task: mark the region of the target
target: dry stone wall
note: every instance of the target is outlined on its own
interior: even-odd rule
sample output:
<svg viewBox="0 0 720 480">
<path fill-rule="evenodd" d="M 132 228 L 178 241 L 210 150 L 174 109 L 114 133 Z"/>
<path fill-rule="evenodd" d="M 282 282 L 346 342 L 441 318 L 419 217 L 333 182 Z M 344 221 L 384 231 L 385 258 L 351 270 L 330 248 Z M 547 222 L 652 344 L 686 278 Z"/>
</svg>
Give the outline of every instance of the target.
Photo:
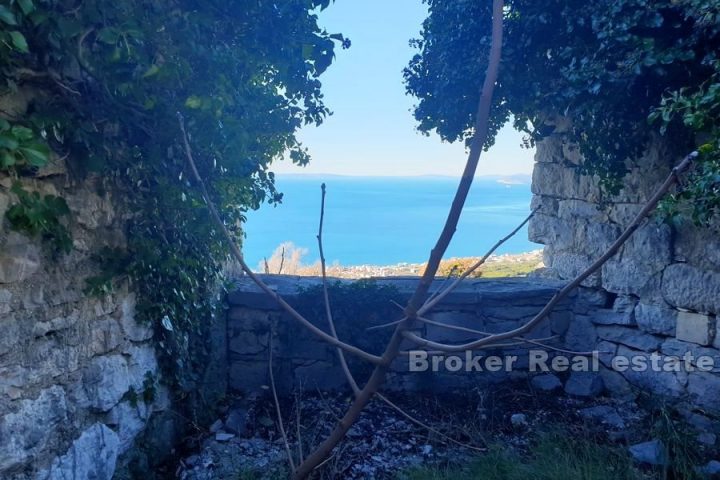
<svg viewBox="0 0 720 480">
<path fill-rule="evenodd" d="M 673 226 L 649 218 L 615 257 L 584 284 L 606 299 L 606 307 L 593 311 L 574 325 L 577 334 L 567 338 L 569 347 L 595 348 L 599 346 L 609 352 L 630 355 L 682 356 L 687 352 L 714 357 L 716 366 L 720 367 L 720 338 L 718 334 L 718 314 L 720 310 L 720 224 L 707 228 L 698 228 L 687 222 Z M 680 159 L 670 153 L 660 140 L 652 141 L 643 158 L 631 163 L 624 189 L 616 196 L 607 196 L 599 189 L 597 179 L 580 173 L 578 168 L 581 158 L 577 150 L 562 137 L 563 125 L 559 125 L 557 133 L 538 143 L 533 181 L 533 205 L 542 208 L 529 225 L 530 240 L 545 245 L 545 262 L 552 277 L 568 280 L 584 269 L 608 247 L 641 209 L 644 203 Z M 688 416 L 720 414 L 720 368 L 712 372 L 624 372 L 606 371 L 606 386 L 618 394 L 624 395 L 636 388 L 677 401 Z"/>
<path fill-rule="evenodd" d="M 99 186 L 93 178 L 80 183 L 71 183 L 62 163 L 41 170 L 35 178 L 22 180 L 27 190 L 62 196 L 73 211 L 68 220 L 74 242 L 72 253 L 54 256 L 41 241 L 10 230 L 4 213 L 14 200 L 10 190 L 12 179 L 0 176 L 0 336 L 0 478 L 9 480 L 110 479 L 150 419 L 168 407 L 168 392 L 161 386 L 151 329 L 135 321 L 136 298 L 126 285 L 103 297 L 93 297 L 84 292 L 87 278 L 99 272 L 91 257 L 102 247 L 124 247 L 123 226 L 129 219 L 116 208 L 117 204 L 109 193 L 101 195 Z M 143 390 L 153 388 L 152 402 L 143 401 Z"/>
<path fill-rule="evenodd" d="M 296 390 L 343 390 L 348 388 L 334 348 L 321 341 L 283 312 L 273 300 L 257 288 L 248 278 L 240 280 L 228 296 L 229 388 L 249 394 L 269 385 L 269 331 L 274 328 L 273 354 L 276 385 L 281 393 L 291 393 Z M 490 280 L 467 280 L 436 307 L 430 317 L 434 321 L 475 330 L 496 333 L 519 327 L 533 317 L 562 286 L 561 282 L 536 278 Z M 451 372 L 441 366 L 440 371 L 409 372 L 409 358 L 401 357 L 393 365 L 385 388 L 393 390 L 443 393 L 453 389 L 465 390 L 484 387 L 508 381 L 529 378 L 528 347 L 507 346 L 483 353 L 501 357 L 518 356 L 512 371 L 467 371 Z M 542 339 L 565 336 L 577 315 L 581 315 L 595 307 L 596 298 L 581 291 L 562 301 L 548 319 L 529 334 L 529 338 Z M 296 304 L 309 288 L 322 286 L 319 278 L 283 276 L 265 276 L 266 281 L 291 304 Z M 477 334 L 447 329 L 429 324 L 421 327 L 419 331 L 425 337 L 444 342 L 461 343 L 477 338 Z M 401 295 L 409 299 L 419 279 L 387 278 L 377 280 L 377 285 L 392 285 Z M 387 339 L 377 330 L 363 332 L 359 334 L 365 336 L 380 354 Z M 539 383 L 547 382 L 550 390 L 563 385 L 558 378 L 540 378 Z M 319 328 L 328 331 L 325 318 L 313 319 Z M 397 318 L 374 319 L 374 324 L 384 323 Z M 346 338 L 351 344 L 359 345 L 360 338 Z M 337 321 L 338 332 L 344 329 L 341 322 L 349 319 Z M 601 381 L 594 376 L 589 376 L 590 383 Z M 561 344 L 557 338 L 546 343 Z M 412 345 L 406 344 L 403 349 L 413 349 Z M 442 282 L 437 281 L 433 288 L 438 288 Z M 586 394 L 580 389 L 570 392 Z"/>
</svg>

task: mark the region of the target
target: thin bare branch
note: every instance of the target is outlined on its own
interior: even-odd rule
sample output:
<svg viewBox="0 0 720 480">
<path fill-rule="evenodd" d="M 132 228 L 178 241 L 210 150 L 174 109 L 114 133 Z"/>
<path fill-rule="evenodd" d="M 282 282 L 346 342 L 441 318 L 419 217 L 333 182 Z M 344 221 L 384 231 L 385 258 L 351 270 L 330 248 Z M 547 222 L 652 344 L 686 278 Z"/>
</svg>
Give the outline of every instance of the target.
<svg viewBox="0 0 720 480">
<path fill-rule="evenodd" d="M 376 365 L 381 364 L 382 359 L 354 346 L 342 342 L 315 326 L 292 307 L 283 298 L 260 279 L 249 267 L 245 261 L 242 253 L 227 228 L 210 196 L 206 186 L 196 167 L 182 115 L 178 111 L 177 115 L 183 139 L 186 156 L 194 177 L 200 188 L 204 199 L 213 219 L 229 245 L 231 253 L 235 258 L 243 270 L 261 290 L 275 300 L 291 317 L 324 341 L 334 346 L 342 349 Z"/>
<path fill-rule="evenodd" d="M 317 238 L 320 258 L 324 301 L 326 314 L 331 334 L 335 338 L 339 340 L 336 329 L 331 307 L 327 282 L 326 263 L 323 246 L 323 230 L 325 210 L 326 186 L 323 182 L 321 186 L 321 205 L 319 226 Z M 338 347 L 337 352 L 341 367 L 348 382 L 351 387 L 354 394 L 356 395 L 360 392 L 360 388 L 354 378 L 349 369 L 343 350 Z"/>
<path fill-rule="evenodd" d="M 289 464 L 292 472 L 295 472 L 296 469 L 287 435 L 285 429 L 275 383 L 273 368 L 273 346 L 274 328 L 271 327 L 269 334 L 269 370 L 270 384 L 272 393 L 277 416 L 279 429 L 284 443 Z"/>
<path fill-rule="evenodd" d="M 450 293 L 465 279 L 483 265 L 492 254 L 501 246 L 521 230 L 535 214 L 540 209 L 537 207 L 529 214 L 527 218 L 511 232 L 500 240 L 479 260 L 469 268 L 460 276 L 453 281 L 453 283 L 444 290 L 427 300 L 417 313 L 419 317 L 429 311 L 446 297 Z"/>
<path fill-rule="evenodd" d="M 689 169 L 694 160 L 698 156 L 697 152 L 692 152 L 681 161 L 672 171 L 644 207 L 620 236 L 607 250 L 600 258 L 552 297 L 551 299 L 535 317 L 527 323 L 519 328 L 460 345 L 449 345 L 428 340 L 409 332 L 404 336 L 420 346 L 448 352 L 455 352 L 478 349 L 486 345 L 513 338 L 528 332 L 548 316 L 559 302 L 604 265 L 609 259 L 613 257 L 629 238 L 640 226 L 644 220 L 656 207 L 660 201 L 677 181 L 681 173 Z"/>
<path fill-rule="evenodd" d="M 338 423 L 333 431 L 300 465 L 293 475 L 294 480 L 305 479 L 319 464 L 325 460 L 342 439 L 385 380 L 387 369 L 398 354 L 403 340 L 403 331 L 412 325 L 417 311 L 424 301 L 437 271 L 441 259 L 446 251 L 455 231 L 470 188 L 472 184 L 482 151 L 488 137 L 490 113 L 493 94 L 498 75 L 503 39 L 503 0 L 493 0 L 492 38 L 487 71 L 480 97 L 473 139 L 465 168 L 443 230 L 435 246 L 431 252 L 427 267 L 414 294 L 408 303 L 405 312 L 408 319 L 398 324 L 381 358 L 381 362 L 376 366 L 369 380 L 358 394 L 346 414 Z"/>
</svg>

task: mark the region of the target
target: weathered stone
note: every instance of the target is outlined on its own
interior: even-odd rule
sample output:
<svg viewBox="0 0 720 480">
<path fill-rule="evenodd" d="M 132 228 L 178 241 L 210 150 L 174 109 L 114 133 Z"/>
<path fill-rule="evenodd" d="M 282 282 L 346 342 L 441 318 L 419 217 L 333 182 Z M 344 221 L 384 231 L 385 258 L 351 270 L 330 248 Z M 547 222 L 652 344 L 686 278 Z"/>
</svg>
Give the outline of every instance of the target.
<svg viewBox="0 0 720 480">
<path fill-rule="evenodd" d="M 720 375 L 702 372 L 693 372 L 688 375 L 688 391 L 692 396 L 696 405 L 703 408 L 707 409 L 707 411 L 716 415 L 720 412 L 720 404 L 717 399 L 720 399 Z"/>
<path fill-rule="evenodd" d="M 0 328 L 2 332 L 0 335 L 0 356 L 7 354 L 17 347 L 20 336 L 20 327 L 14 315 L 0 317 Z"/>
<path fill-rule="evenodd" d="M 527 426 L 528 423 L 526 414 L 519 413 L 517 414 L 512 414 L 510 418 L 510 420 L 511 424 L 515 427 L 520 427 Z"/>
<path fill-rule="evenodd" d="M 704 475 L 708 477 L 714 478 L 715 476 L 720 475 L 720 461 L 715 460 L 711 460 L 705 465 L 696 469 L 699 474 Z"/>
<path fill-rule="evenodd" d="M 230 433 L 224 432 L 219 432 L 215 434 L 215 440 L 219 442 L 227 442 L 231 440 L 237 436 L 235 435 Z"/>
<path fill-rule="evenodd" d="M 677 321 L 676 338 L 679 340 L 694 343 L 705 346 L 711 345 L 715 336 L 715 318 L 708 315 L 694 313 L 682 311 L 678 312 Z"/>
<path fill-rule="evenodd" d="M 11 310 L 11 303 L 13 295 L 9 290 L 0 288 L 0 315 L 8 314 Z"/>
<path fill-rule="evenodd" d="M 626 312 L 619 312 L 609 309 L 599 309 L 590 314 L 591 321 L 595 324 L 600 325 L 622 325 L 627 326 L 634 325 L 634 315 L 631 315 Z"/>
<path fill-rule="evenodd" d="M 625 429 L 625 422 L 620 416 L 615 408 L 605 405 L 599 405 L 592 407 L 584 408 L 579 410 L 578 413 L 581 417 L 599 422 L 613 428 L 620 429 Z"/>
<path fill-rule="evenodd" d="M 716 335 L 715 333 L 715 338 L 713 343 L 713 347 L 720 350 L 720 316 L 716 317 L 715 329 Z"/>
<path fill-rule="evenodd" d="M 635 309 L 635 317 L 638 327 L 642 330 L 648 333 L 669 336 L 674 336 L 676 331 L 677 319 L 678 311 L 670 308 L 642 303 L 638 303 Z"/>
<path fill-rule="evenodd" d="M 602 393 L 604 386 L 603 380 L 599 374 L 595 372 L 572 372 L 565 385 L 565 392 L 570 395 L 581 397 L 594 397 Z"/>
<path fill-rule="evenodd" d="M 696 440 L 701 444 L 708 446 L 714 446 L 717 442 L 717 435 L 713 433 L 705 432 L 696 435 Z"/>
<path fill-rule="evenodd" d="M 108 414 L 105 420 L 107 424 L 115 428 L 117 432 L 119 443 L 119 453 L 121 454 L 129 450 L 133 445 L 136 438 L 145 427 L 149 418 L 150 412 L 148 407 L 140 398 L 134 406 L 129 402 L 122 402 L 115 406 Z"/>
<path fill-rule="evenodd" d="M 125 352 L 129 357 L 127 362 L 129 382 L 132 387 L 138 392 L 143 391 L 146 379 L 151 379 L 157 376 L 159 369 L 155 349 L 149 344 L 143 345 L 133 345 L 127 348 Z"/>
<path fill-rule="evenodd" d="M 120 446 L 120 442 L 117 434 L 103 424 L 97 423 L 84 432 L 73 444 L 66 454 L 56 459 L 52 464 L 49 470 L 37 474 L 37 480 L 111 480 L 115 472 L 116 464 Z"/>
<path fill-rule="evenodd" d="M 136 299 L 134 294 L 132 294 L 123 299 L 113 315 L 120 323 L 124 335 L 130 340 L 134 342 L 141 342 L 149 340 L 153 337 L 153 329 L 149 322 L 141 323 L 135 318 Z"/>
<path fill-rule="evenodd" d="M 629 447 L 629 452 L 635 461 L 655 466 L 661 466 L 669 464 L 665 445 L 658 439 L 633 445 Z"/>
<path fill-rule="evenodd" d="M 665 269 L 662 282 L 662 293 L 667 302 L 676 307 L 707 313 L 720 313 L 720 273 L 705 270 L 686 264 L 673 264 Z"/>
<path fill-rule="evenodd" d="M 0 283 L 10 283 L 19 282 L 25 280 L 35 273 L 40 267 L 41 263 L 40 250 L 38 246 L 28 238 L 12 231 L 7 237 L 0 250 Z"/>
<path fill-rule="evenodd" d="M 126 360 L 120 354 L 95 358 L 83 373 L 83 388 L 89 402 L 90 407 L 101 412 L 107 412 L 117 405 L 130 388 L 130 379 Z"/>
<path fill-rule="evenodd" d="M 603 380 L 603 383 L 606 389 L 612 397 L 622 401 L 631 401 L 637 398 L 638 395 L 636 391 L 624 376 L 614 370 L 607 368 L 601 368 L 599 373 Z"/>
<path fill-rule="evenodd" d="M 697 368 L 698 360 L 702 357 L 707 357 L 713 360 L 713 366 L 711 366 L 710 371 L 720 374 L 720 351 L 713 348 L 703 347 L 697 344 L 684 342 L 677 339 L 670 339 L 662 343 L 660 351 L 666 355 L 678 357 L 682 360 L 688 352 L 692 357 L 690 363 Z"/>
<path fill-rule="evenodd" d="M 563 385 L 559 378 L 553 374 L 544 374 L 535 376 L 531 379 L 531 383 L 532 387 L 538 390 L 545 391 L 553 391 L 557 390 L 562 389 Z"/>
<path fill-rule="evenodd" d="M 122 339 L 122 333 L 119 325 L 116 320 L 110 317 L 106 317 L 91 324 L 90 339 L 90 350 L 94 356 L 107 353 L 115 349 L 121 345 Z"/>
<path fill-rule="evenodd" d="M 686 392 L 685 389 L 687 385 L 687 374 L 683 372 L 661 371 L 650 368 L 653 356 L 658 358 L 659 361 L 663 359 L 662 355 L 655 352 L 649 353 L 632 350 L 622 345 L 618 349 L 617 356 L 627 358 L 630 362 L 628 368 L 619 372 L 633 385 L 641 389 L 646 390 L 655 394 L 672 398 L 683 396 Z M 633 361 L 643 361 L 647 368 L 643 369 L 632 368 Z"/>
<path fill-rule="evenodd" d="M 596 328 L 593 324 L 588 316 L 582 315 L 576 315 L 570 325 L 565 337 L 566 346 L 571 349 L 578 351 L 589 351 L 593 350 L 596 344 L 597 336 Z"/>
<path fill-rule="evenodd" d="M 229 432 L 241 436 L 245 434 L 247 427 L 248 413 L 246 409 L 236 408 L 231 410 L 227 418 L 224 423 L 224 428 Z"/>
<path fill-rule="evenodd" d="M 619 343 L 635 349 L 650 352 L 658 349 L 662 340 L 661 338 L 648 334 L 642 332 L 637 329 L 617 326 L 598 326 L 597 333 L 600 338 L 615 343 Z"/>
<path fill-rule="evenodd" d="M 58 439 L 60 432 L 64 429 L 67 418 L 68 409 L 65 392 L 62 388 L 56 386 L 42 391 L 36 400 L 23 400 L 17 412 L 8 414 L 0 419 L 0 476 L 7 470 L 19 467 L 30 462 Z"/>
<path fill-rule="evenodd" d="M 608 367 L 611 365 L 612 360 L 615 356 L 617 352 L 618 346 L 617 344 L 612 342 L 606 341 L 602 341 L 597 344 L 595 351 L 599 352 L 598 353 L 598 358 L 602 364 Z"/>
</svg>

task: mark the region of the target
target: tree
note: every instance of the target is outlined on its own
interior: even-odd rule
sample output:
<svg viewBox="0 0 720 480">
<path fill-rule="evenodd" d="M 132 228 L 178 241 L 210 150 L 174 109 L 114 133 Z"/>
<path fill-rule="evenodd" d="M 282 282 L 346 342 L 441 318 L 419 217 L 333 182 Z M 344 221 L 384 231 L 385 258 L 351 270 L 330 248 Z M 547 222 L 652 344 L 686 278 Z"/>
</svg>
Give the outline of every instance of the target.
<svg viewBox="0 0 720 480">
<path fill-rule="evenodd" d="M 586 172 L 600 174 L 604 185 L 611 191 L 618 187 L 625 172 L 627 158 L 637 158 L 652 134 L 663 134 L 679 155 L 694 148 L 697 129 L 677 116 L 663 125 L 647 120 L 669 92 L 693 92 L 707 89 L 706 81 L 716 84 L 720 48 L 720 3 L 709 0 L 605 0 L 590 2 L 575 0 L 552 0 L 546 3 L 527 0 L 508 0 L 506 8 L 506 41 L 497 88 L 497 105 L 492 114 L 491 129 L 494 133 L 512 116 L 517 129 L 527 134 L 528 144 L 554 132 L 549 120 L 556 115 L 567 115 L 573 122 L 567 141 L 579 145 L 585 160 L 583 167 Z M 418 99 L 415 114 L 420 130 L 426 133 L 435 132 L 447 141 L 467 140 L 472 133 L 472 118 L 479 80 L 485 64 L 473 59 L 484 58 L 491 42 L 487 19 L 491 16 L 489 2 L 453 2 L 426 0 L 430 12 L 419 39 L 412 41 L 418 51 L 405 71 L 407 91 Z M 492 134 L 485 147 L 492 145 Z"/>
<path fill-rule="evenodd" d="M 237 242 L 242 239 L 241 223 L 247 210 L 257 208 L 265 201 L 281 201 L 268 165 L 286 155 L 300 165 L 310 158 L 294 134 L 303 125 L 320 124 L 330 112 L 323 102 L 319 77 L 333 61 L 335 48 L 350 46 L 342 35 L 329 33 L 318 27 L 317 12 L 330 5 L 330 0 L 287 0 L 280 2 L 240 0 L 89 0 L 75 3 L 61 0 L 14 0 L 0 5 L 0 62 L 3 94 L 20 92 L 32 96 L 27 112 L 4 112 L 0 121 L 0 172 L 21 180 L 32 176 L 49 161 L 51 154 L 67 159 L 73 178 L 97 177 L 102 189 L 112 192 L 114 203 L 132 212 L 126 251 L 97 252 L 106 273 L 88 285 L 95 292 L 108 292 L 114 278 L 130 276 L 138 293 L 140 318 L 154 324 L 169 380 L 176 376 L 185 384 L 202 348 L 189 355 L 189 341 L 217 307 L 216 290 L 227 251 L 198 194 L 183 176 L 184 156 L 177 134 L 176 112 L 182 111 L 188 119 L 188 129 L 200 146 L 198 165 Z M 73 246 L 57 217 L 65 212 L 62 200 L 19 195 L 18 207 L 9 209 L 10 225 L 29 234 L 53 236 L 63 248 Z M 28 213 L 42 212 L 41 223 Z M 53 227 L 43 229 L 33 228 L 36 223 Z"/>
</svg>

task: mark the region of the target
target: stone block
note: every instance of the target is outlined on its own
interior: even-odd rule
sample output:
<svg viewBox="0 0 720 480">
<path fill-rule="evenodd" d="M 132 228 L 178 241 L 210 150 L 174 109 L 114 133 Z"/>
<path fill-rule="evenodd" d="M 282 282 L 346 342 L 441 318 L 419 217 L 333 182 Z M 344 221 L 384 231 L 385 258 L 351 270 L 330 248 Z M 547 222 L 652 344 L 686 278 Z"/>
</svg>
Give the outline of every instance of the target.
<svg viewBox="0 0 720 480">
<path fill-rule="evenodd" d="M 693 360 L 689 363 L 697 367 L 697 360 L 701 357 L 708 357 L 713 359 L 714 367 L 710 370 L 720 374 L 720 351 L 713 348 L 704 347 L 694 343 L 683 342 L 677 339 L 670 339 L 662 343 L 660 351 L 664 354 L 678 357 L 682 359 L 687 353 L 691 354 Z"/>
<path fill-rule="evenodd" d="M 115 471 L 120 445 L 119 437 L 116 433 L 103 424 L 97 423 L 84 432 L 73 444 L 66 454 L 54 460 L 49 470 L 37 474 L 37 480 L 63 480 L 72 479 L 112 480 Z"/>
<path fill-rule="evenodd" d="M 29 238 L 11 231 L 7 236 L 5 241 L 0 249 L 0 284 L 5 283 L 12 283 L 25 280 L 35 273 L 41 267 L 41 259 L 40 248 Z"/>
<path fill-rule="evenodd" d="M 630 349 L 621 344 L 618 349 L 617 356 L 627 358 L 630 362 L 630 366 L 619 373 L 634 386 L 658 395 L 674 398 L 680 397 L 686 395 L 687 378 L 687 374 L 683 372 L 678 373 L 674 372 L 658 371 L 650 368 L 652 361 L 651 355 L 659 355 L 656 353 L 652 354 Z M 643 362 L 649 367 L 645 369 L 640 369 L 632 368 L 632 361 Z"/>
<path fill-rule="evenodd" d="M 720 273 L 701 269 L 687 264 L 672 264 L 665 269 L 662 279 L 662 294 L 666 301 L 675 307 L 692 310 L 699 312 L 716 314 L 720 313 Z"/>
<path fill-rule="evenodd" d="M 665 445 L 658 439 L 633 445 L 629 447 L 629 452 L 633 459 L 639 463 L 642 463 L 655 466 L 662 466 L 668 464 L 668 457 Z"/>
<path fill-rule="evenodd" d="M 648 333 L 667 336 L 675 336 L 676 330 L 678 311 L 667 307 L 652 304 L 638 303 L 635 309 L 635 319 L 637 324 L 640 329 Z"/>
<path fill-rule="evenodd" d="M 688 391 L 692 397 L 694 405 L 701 408 L 706 409 L 708 413 L 715 415 L 720 414 L 720 402 L 717 401 L 720 399 L 720 375 L 706 372 L 693 372 L 688 375 Z"/>
<path fill-rule="evenodd" d="M 120 402 L 131 386 L 127 362 L 120 354 L 95 358 L 83 373 L 83 389 L 87 397 L 90 407 L 94 410 L 101 412 L 107 412 Z"/>
<path fill-rule="evenodd" d="M 643 332 L 637 329 L 618 326 L 598 326 L 597 333 L 599 337 L 610 342 L 622 344 L 635 349 L 650 352 L 658 349 L 661 343 L 661 338 Z"/>
<path fill-rule="evenodd" d="M 559 378 L 553 374 L 544 374 L 535 376 L 531 380 L 531 385 L 534 389 L 544 391 L 554 391 L 562 389 L 563 385 Z"/>
<path fill-rule="evenodd" d="M 570 349 L 578 351 L 590 351 L 594 349 L 597 339 L 597 333 L 596 328 L 588 316 L 582 315 L 576 315 L 571 323 L 565 336 L 565 344 Z"/>
<path fill-rule="evenodd" d="M 146 341 L 152 338 L 154 333 L 152 327 L 149 323 L 141 323 L 135 318 L 136 298 L 134 294 L 131 294 L 123 298 L 113 315 L 119 322 L 122 328 L 123 333 L 128 340 L 135 342 L 141 342 Z"/>
<path fill-rule="evenodd" d="M 705 346 L 711 345 L 715 337 L 716 319 L 708 315 L 680 311 L 677 316 L 676 338 L 679 340 L 694 343 Z"/>
<path fill-rule="evenodd" d="M 565 391 L 567 394 L 579 397 L 595 397 L 601 394 L 604 389 L 604 383 L 602 378 L 597 372 L 572 372 L 565 385 Z"/>
<path fill-rule="evenodd" d="M 58 441 L 68 419 L 68 407 L 64 390 L 56 386 L 42 391 L 35 400 L 23 400 L 18 411 L 6 415 L 0 419 L 0 477 L 4 477 L 3 472 L 23 466 Z"/>
<path fill-rule="evenodd" d="M 599 309 L 590 313 L 590 318 L 593 323 L 597 325 L 616 325 L 629 326 L 634 325 L 635 321 L 634 316 L 626 312 L 618 312 L 612 309 Z"/>
</svg>

